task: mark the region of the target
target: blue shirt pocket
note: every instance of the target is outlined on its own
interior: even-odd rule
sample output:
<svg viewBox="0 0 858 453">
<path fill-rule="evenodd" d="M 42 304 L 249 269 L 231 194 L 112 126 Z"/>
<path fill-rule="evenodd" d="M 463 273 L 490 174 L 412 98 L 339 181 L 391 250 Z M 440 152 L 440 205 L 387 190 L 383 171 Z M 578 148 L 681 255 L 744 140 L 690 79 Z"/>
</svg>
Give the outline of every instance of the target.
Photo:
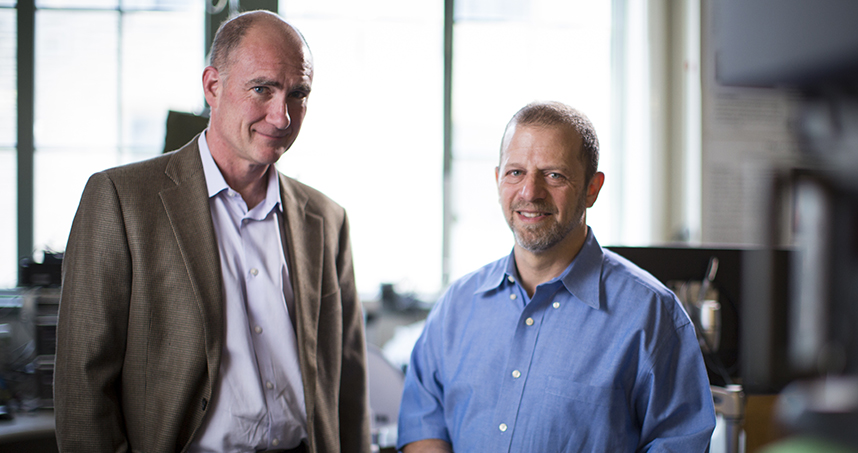
<svg viewBox="0 0 858 453">
<path fill-rule="evenodd" d="M 621 389 L 617 389 L 610 387 L 606 387 L 594 386 L 557 377 L 549 376 L 546 385 L 546 394 L 549 395 L 562 397 L 569 400 L 606 407 L 610 407 L 624 404 L 624 399 Z"/>
</svg>

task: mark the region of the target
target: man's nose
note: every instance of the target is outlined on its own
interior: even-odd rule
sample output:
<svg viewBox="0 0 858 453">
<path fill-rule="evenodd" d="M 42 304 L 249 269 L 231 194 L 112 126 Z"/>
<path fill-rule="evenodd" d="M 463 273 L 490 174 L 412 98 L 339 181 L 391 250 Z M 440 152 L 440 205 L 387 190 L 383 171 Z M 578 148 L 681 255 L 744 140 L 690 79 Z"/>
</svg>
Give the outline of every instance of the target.
<svg viewBox="0 0 858 453">
<path fill-rule="evenodd" d="M 273 100 L 270 105 L 266 119 L 267 121 L 278 129 L 286 129 L 291 124 L 291 120 L 287 103 L 283 100 Z"/>
<path fill-rule="evenodd" d="M 520 196 L 524 199 L 531 200 L 544 198 L 546 193 L 545 188 L 545 182 L 542 177 L 542 175 L 537 172 L 529 172 L 524 179 L 520 191 Z"/>
</svg>

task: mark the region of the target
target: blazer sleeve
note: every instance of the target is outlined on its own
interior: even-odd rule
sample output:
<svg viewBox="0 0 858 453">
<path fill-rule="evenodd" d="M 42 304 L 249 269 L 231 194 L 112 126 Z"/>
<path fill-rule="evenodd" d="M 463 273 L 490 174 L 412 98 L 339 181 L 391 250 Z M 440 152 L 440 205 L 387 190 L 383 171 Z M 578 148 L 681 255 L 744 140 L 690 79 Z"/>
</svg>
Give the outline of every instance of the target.
<svg viewBox="0 0 858 453">
<path fill-rule="evenodd" d="M 131 266 L 120 202 L 114 184 L 106 173 L 96 173 L 87 183 L 74 219 L 63 261 L 63 280 L 58 319 L 54 391 L 56 434 L 60 452 L 103 452 L 124 451 L 128 448 L 121 405 L 120 384 L 125 347 L 131 285 Z"/>
<path fill-rule="evenodd" d="M 337 258 L 338 275 L 341 295 L 343 323 L 342 348 L 342 377 L 340 383 L 339 415 L 340 443 L 343 452 L 369 452 L 371 444 L 366 363 L 366 350 L 363 326 L 363 310 L 357 294 L 349 236 L 348 218 L 344 215 L 339 240 L 339 252 Z"/>
</svg>

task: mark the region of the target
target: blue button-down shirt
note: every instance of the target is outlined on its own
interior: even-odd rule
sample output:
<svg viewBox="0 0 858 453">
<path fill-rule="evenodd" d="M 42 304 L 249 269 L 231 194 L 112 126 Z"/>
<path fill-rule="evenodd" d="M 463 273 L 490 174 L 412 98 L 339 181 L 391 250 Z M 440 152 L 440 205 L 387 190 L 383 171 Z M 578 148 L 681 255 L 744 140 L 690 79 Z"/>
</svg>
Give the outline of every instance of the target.
<svg viewBox="0 0 858 453">
<path fill-rule="evenodd" d="M 561 276 L 538 286 L 531 299 L 518 282 L 513 254 L 490 264 L 454 283 L 432 310 L 413 352 L 407 375 L 398 424 L 398 447 L 427 437 L 450 441 L 455 452 L 564 452 L 705 451 L 716 422 L 706 371 L 691 322 L 674 295 L 653 277 L 612 252 L 602 249 L 590 231 L 583 248 Z"/>
</svg>

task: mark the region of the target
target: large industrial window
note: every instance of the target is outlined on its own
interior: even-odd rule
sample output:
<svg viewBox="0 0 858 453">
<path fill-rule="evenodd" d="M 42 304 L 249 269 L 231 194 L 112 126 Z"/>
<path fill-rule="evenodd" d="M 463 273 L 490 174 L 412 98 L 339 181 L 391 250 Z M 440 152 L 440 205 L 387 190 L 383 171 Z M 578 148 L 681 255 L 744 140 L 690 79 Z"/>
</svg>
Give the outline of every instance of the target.
<svg viewBox="0 0 858 453">
<path fill-rule="evenodd" d="M 4 213 L 0 218 L 0 288 L 11 287 L 16 283 L 17 274 L 15 257 L 16 241 L 16 160 L 16 76 L 16 11 L 11 0 L 0 0 L 0 212 Z"/>
<path fill-rule="evenodd" d="M 34 246 L 63 251 L 82 189 L 89 175 L 105 168 L 154 156 L 163 151 L 166 117 L 169 109 L 184 111 L 201 109 L 200 74 L 204 66 L 203 15 L 200 2 L 191 0 L 160 2 L 93 0 L 39 0 L 36 18 L 35 75 Z"/>
<path fill-rule="evenodd" d="M 381 284 L 392 283 L 399 292 L 411 292 L 432 301 L 445 283 L 509 252 L 514 242 L 498 206 L 494 174 L 502 131 L 510 115 L 532 100 L 559 100 L 581 109 L 594 121 L 602 144 L 601 168 L 608 174 L 605 189 L 587 218 L 602 244 L 638 243 L 652 236 L 646 229 L 649 205 L 623 202 L 631 194 L 646 199 L 649 158 L 647 60 L 647 8 L 645 0 L 588 1 L 584 0 L 456 0 L 452 19 L 453 47 L 445 54 L 445 2 L 434 0 L 292 0 L 280 3 L 279 12 L 302 30 L 314 52 L 316 71 L 307 119 L 299 139 L 278 164 L 278 169 L 325 192 L 347 209 L 350 217 L 358 288 L 363 298 L 376 298 Z M 203 106 L 200 77 L 205 63 L 204 3 L 197 0 L 37 0 L 35 25 L 34 250 L 63 250 L 83 186 L 91 172 L 153 156 L 162 151 L 167 111 L 200 112 Z M 0 0 L 0 210 L 16 213 L 15 74 L 16 9 L 12 0 Z M 17 274 L 15 216 L 0 216 L 0 287 L 15 286 Z M 451 95 L 445 105 L 445 57 L 452 56 Z M 449 154 L 445 157 L 445 110 L 451 113 Z"/>
<path fill-rule="evenodd" d="M 315 61 L 314 86 L 301 136 L 277 165 L 281 170 L 323 191 L 345 207 L 349 215 L 358 290 L 366 297 L 376 297 L 381 283 L 395 283 L 400 291 L 435 292 L 441 283 L 443 118 L 443 2 L 435 0 L 392 1 L 372 0 L 356 2 L 348 0 L 291 0 L 281 3 L 281 14 L 301 29 L 312 49 Z"/>
<path fill-rule="evenodd" d="M 36 250 L 63 251 L 82 189 L 89 175 L 105 168 L 154 156 L 163 151 L 167 110 L 196 111 L 201 110 L 200 74 L 204 65 L 204 3 L 194 0 L 37 0 L 35 20 L 35 81 L 33 180 L 33 245 Z M 0 94 L 0 210 L 16 213 L 15 106 L 15 8 L 0 9 Z M 0 287 L 14 287 L 17 278 L 15 242 L 15 216 L 4 216 L 0 222 Z"/>
<path fill-rule="evenodd" d="M 415 292 L 431 301 L 444 284 L 510 252 L 514 241 L 499 210 L 494 175 L 501 135 L 506 122 L 517 109 L 534 100 L 559 100 L 580 108 L 594 121 L 610 160 L 611 112 L 611 2 L 552 0 L 515 1 L 455 0 L 452 60 L 452 159 L 449 176 L 444 174 L 444 2 L 436 0 L 392 1 L 292 0 L 281 3 L 280 12 L 301 29 L 312 46 L 316 62 L 316 78 L 303 133 L 278 168 L 324 191 L 346 207 L 350 215 L 358 285 L 362 295 L 376 296 L 381 283 L 393 283 L 399 292 Z M 448 206 L 443 206 L 444 176 L 448 176 Z M 445 208 L 449 213 L 449 225 L 443 225 Z M 447 256 L 442 255 L 443 242 L 447 241 Z"/>
</svg>

